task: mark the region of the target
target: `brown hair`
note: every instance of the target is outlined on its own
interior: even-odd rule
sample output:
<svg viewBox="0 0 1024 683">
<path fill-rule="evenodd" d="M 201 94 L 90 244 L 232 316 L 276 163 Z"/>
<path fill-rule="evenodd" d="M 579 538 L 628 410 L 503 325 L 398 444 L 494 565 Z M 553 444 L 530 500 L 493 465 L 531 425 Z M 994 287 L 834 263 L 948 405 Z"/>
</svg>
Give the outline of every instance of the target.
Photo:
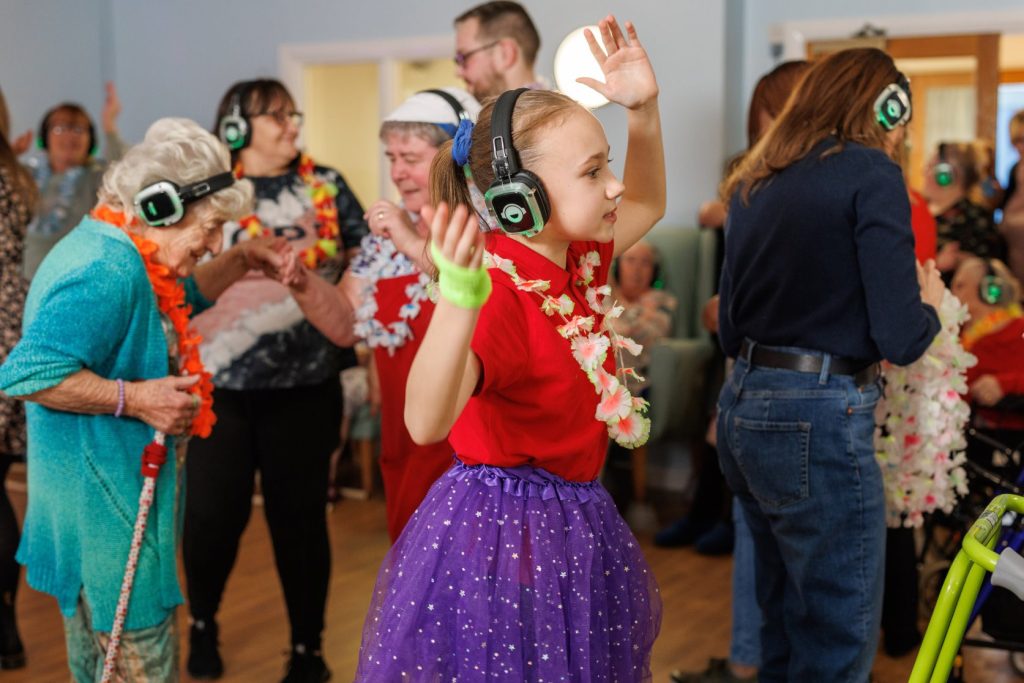
<svg viewBox="0 0 1024 683">
<path fill-rule="evenodd" d="M 218 106 L 215 123 L 211 131 L 216 137 L 219 133 L 219 126 L 221 119 L 231 111 L 233 101 L 237 96 L 242 116 L 248 119 L 255 116 L 268 113 L 268 109 L 275 103 L 282 100 L 294 106 L 294 100 L 284 84 L 275 79 L 262 78 L 253 80 L 236 82 L 224 94 Z M 232 161 L 236 161 L 239 150 L 232 150 Z"/>
<path fill-rule="evenodd" d="M 857 48 L 834 53 L 812 65 L 777 119 L 751 151 L 723 183 L 721 194 L 727 202 L 740 186 L 743 200 L 773 176 L 806 156 L 813 147 L 830 136 L 837 138 L 838 144 L 825 151 L 822 157 L 841 151 L 845 143 L 852 141 L 885 151 L 887 131 L 877 122 L 873 104 L 886 86 L 897 81 L 900 75 L 891 58 L 883 51 L 873 48 Z"/>
<path fill-rule="evenodd" d="M 475 18 L 479 21 L 479 38 L 483 40 L 498 40 L 504 38 L 511 38 L 518 44 L 522 52 L 525 63 L 532 68 L 540 47 L 540 37 L 535 26 L 527 12 L 520 4 L 507 0 L 494 0 L 476 6 L 456 17 L 454 25 Z"/>
<path fill-rule="evenodd" d="M 522 168 L 529 169 L 539 157 L 536 148 L 540 138 L 540 132 L 547 127 L 561 123 L 574 111 L 586 111 L 583 107 L 567 96 L 553 91 L 539 90 L 528 90 L 518 97 L 512 118 L 512 140 Z M 453 141 L 447 141 L 441 146 L 432 163 L 430 171 L 430 187 L 431 203 L 436 205 L 443 201 L 451 207 L 461 204 L 472 207 L 472 202 L 464 172 L 453 159 L 451 153 Z M 497 98 L 492 98 L 484 103 L 472 132 L 469 156 L 467 164 L 472 175 L 472 180 L 483 193 L 494 181 L 494 173 L 491 164 L 491 118 Z"/>
<path fill-rule="evenodd" d="M 937 159 L 946 162 L 956 169 L 956 182 L 967 195 L 977 186 L 981 179 L 982 166 L 974 143 L 968 142 L 940 142 L 936 148 Z"/>
<path fill-rule="evenodd" d="M 1019 110 L 1011 118 L 1009 122 L 1009 127 L 1011 142 L 1013 138 L 1024 136 L 1024 110 Z"/>
<path fill-rule="evenodd" d="M 12 186 L 12 192 L 20 201 L 24 202 L 30 213 L 34 213 L 36 201 L 38 197 L 38 189 L 30 173 L 19 162 L 9 142 L 10 124 L 9 115 L 5 99 L 0 89 L 0 168 Z"/>
<path fill-rule="evenodd" d="M 805 60 L 795 60 L 781 63 L 758 81 L 751 97 L 747 121 L 748 149 L 752 148 L 766 131 L 761 124 L 762 113 L 774 120 L 779 116 L 790 96 L 798 87 L 801 80 L 810 68 L 810 63 Z"/>
</svg>

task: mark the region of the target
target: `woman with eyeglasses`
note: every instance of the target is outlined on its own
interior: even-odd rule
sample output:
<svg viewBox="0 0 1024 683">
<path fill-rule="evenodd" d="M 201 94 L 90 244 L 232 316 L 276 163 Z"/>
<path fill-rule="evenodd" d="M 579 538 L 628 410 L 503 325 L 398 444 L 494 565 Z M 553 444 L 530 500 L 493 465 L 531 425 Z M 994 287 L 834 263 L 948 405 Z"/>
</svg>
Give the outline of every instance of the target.
<svg viewBox="0 0 1024 683">
<path fill-rule="evenodd" d="M 36 143 L 45 155 L 28 157 L 22 162 L 29 168 L 40 191 L 34 220 L 30 223 L 26 237 L 23 264 L 25 277 L 31 278 L 50 249 L 86 216 L 95 204 L 102 177 L 109 163 L 122 157 L 127 148 L 117 131 L 117 120 L 122 108 L 114 83 L 107 83 L 105 102 L 101 117 L 104 142 L 104 157 L 98 157 L 99 143 L 94 125 L 83 107 L 71 102 L 61 103 L 48 111 L 40 123 Z M 32 138 L 27 135 L 18 138 L 12 146 L 19 155 L 27 150 Z"/>
<path fill-rule="evenodd" d="M 307 321 L 286 287 L 260 273 L 252 272 L 224 292 L 215 306 L 196 318 L 196 328 L 203 338 L 202 356 L 213 377 L 219 418 L 210 438 L 190 452 L 183 550 L 192 624 L 188 669 L 193 678 L 216 679 L 223 673 L 215 618 L 251 509 L 255 473 L 259 472 L 267 521 L 291 627 L 291 653 L 284 682 L 324 681 L 330 674 L 320 654 L 330 566 L 330 553 L 326 522 L 329 458 L 338 443 L 342 408 L 338 372 L 357 363 L 352 349 L 335 346 Z M 277 80 L 262 79 L 237 83 L 224 94 L 217 112 L 216 131 L 231 150 L 236 173 L 252 181 L 255 192 L 254 213 L 224 227 L 225 246 L 265 235 L 285 238 L 310 270 L 333 285 L 339 281 L 347 258 L 354 256 L 367 228 L 359 202 L 337 170 L 317 165 L 295 145 L 303 118 L 288 90 Z"/>
</svg>

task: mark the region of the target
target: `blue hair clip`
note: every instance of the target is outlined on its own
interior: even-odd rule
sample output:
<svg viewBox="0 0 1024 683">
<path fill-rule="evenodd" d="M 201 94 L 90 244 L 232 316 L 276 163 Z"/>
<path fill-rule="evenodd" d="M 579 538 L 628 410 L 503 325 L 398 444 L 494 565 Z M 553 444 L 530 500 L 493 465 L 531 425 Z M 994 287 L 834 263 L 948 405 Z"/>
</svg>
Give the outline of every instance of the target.
<svg viewBox="0 0 1024 683">
<path fill-rule="evenodd" d="M 452 158 L 458 165 L 463 166 L 467 164 L 471 146 L 472 132 L 475 124 L 467 118 L 463 118 L 460 122 L 453 140 L 452 153 Z"/>
</svg>

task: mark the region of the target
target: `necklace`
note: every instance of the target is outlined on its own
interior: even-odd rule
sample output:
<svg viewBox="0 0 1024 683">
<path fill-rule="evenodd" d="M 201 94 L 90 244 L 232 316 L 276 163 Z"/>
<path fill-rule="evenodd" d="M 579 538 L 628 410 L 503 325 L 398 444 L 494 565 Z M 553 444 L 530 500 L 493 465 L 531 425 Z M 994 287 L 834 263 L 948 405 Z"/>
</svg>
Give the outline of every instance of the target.
<svg viewBox="0 0 1024 683">
<path fill-rule="evenodd" d="M 969 350 L 982 338 L 996 331 L 1007 323 L 1021 317 L 1024 313 L 1019 304 L 1013 304 L 1008 307 L 999 309 L 988 314 L 968 326 L 963 335 L 962 342 L 965 349 Z"/>
<path fill-rule="evenodd" d="M 334 199 L 338 192 L 337 185 L 322 180 L 316 176 L 314 162 L 307 154 L 301 154 L 296 172 L 306 185 L 314 207 L 318 238 L 314 245 L 299 252 L 302 261 L 310 270 L 316 270 L 324 261 L 337 255 L 337 239 L 340 234 L 337 209 Z M 251 214 L 238 221 L 251 237 L 269 236 L 270 232 L 261 222 L 255 214 Z M 234 169 L 235 176 L 240 179 L 245 174 L 240 161 Z"/>
<path fill-rule="evenodd" d="M 429 299 L 429 286 L 432 278 L 418 270 L 412 261 L 398 250 L 391 239 L 382 236 L 370 235 L 363 239 L 360 252 L 350 266 L 354 275 L 364 279 L 366 283 L 362 292 L 362 303 L 357 309 L 354 330 L 371 348 L 382 347 L 386 349 L 390 357 L 413 336 L 410 322 L 420 315 L 423 302 Z M 380 280 L 397 278 L 418 273 L 419 277 L 406 285 L 404 292 L 407 300 L 399 309 L 397 321 L 386 324 L 374 317 L 379 309 L 376 298 L 377 284 Z"/>
<path fill-rule="evenodd" d="M 517 289 L 536 295 L 541 301 L 540 308 L 548 316 L 557 316 L 563 322 L 555 328 L 561 336 L 569 341 L 572 354 L 600 397 L 594 418 L 606 423 L 609 436 L 624 448 L 635 448 L 646 443 L 650 430 L 650 419 L 646 415 L 650 402 L 633 396 L 627 386 L 629 379 L 639 382 L 643 381 L 634 368 L 625 366 L 622 361 L 624 350 L 637 357 L 643 348 L 630 338 L 619 335 L 611 328 L 609 321 L 622 315 L 624 308 L 611 301 L 611 287 L 607 284 L 596 287 L 592 286 L 595 270 L 600 264 L 599 254 L 594 250 L 580 256 L 577 285 L 586 286 L 585 298 L 593 315 L 572 315 L 576 303 L 564 292 L 559 298 L 543 293 L 550 289 L 549 280 L 525 280 L 520 277 L 513 261 L 489 252 L 485 253 L 485 264 L 490 268 L 496 268 L 508 275 Z M 603 367 L 609 350 L 616 355 L 616 374 L 609 374 Z M 599 325 L 594 314 L 602 317 Z"/>
<path fill-rule="evenodd" d="M 188 329 L 191 307 L 186 304 L 184 287 L 166 266 L 157 263 L 153 257 L 158 249 L 157 244 L 132 233 L 124 231 L 141 254 L 148 278 L 157 300 L 158 309 L 170 322 L 176 334 L 178 351 L 182 375 L 199 376 L 199 381 L 188 391 L 200 397 L 200 406 L 189 433 L 204 438 L 209 435 L 216 420 L 212 407 L 213 386 L 210 373 L 206 371 L 200 358 L 199 348 L 202 338 Z M 101 204 L 91 212 L 92 218 L 117 227 L 125 228 L 134 223 L 134 218 L 130 223 L 125 214 Z"/>
</svg>

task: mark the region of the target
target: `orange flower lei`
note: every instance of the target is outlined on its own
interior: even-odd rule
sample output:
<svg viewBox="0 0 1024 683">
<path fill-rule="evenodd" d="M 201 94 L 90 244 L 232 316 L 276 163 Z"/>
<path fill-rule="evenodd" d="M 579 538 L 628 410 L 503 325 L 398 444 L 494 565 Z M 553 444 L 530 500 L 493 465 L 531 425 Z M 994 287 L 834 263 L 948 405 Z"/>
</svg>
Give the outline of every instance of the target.
<svg viewBox="0 0 1024 683">
<path fill-rule="evenodd" d="M 156 244 L 127 231 L 127 235 L 138 250 L 143 260 L 147 275 L 156 297 L 159 310 L 169 319 L 176 334 L 182 376 L 200 376 L 199 381 L 188 391 L 200 398 L 200 406 L 191 426 L 191 435 L 206 438 L 217 420 L 212 408 L 213 385 L 210 373 L 205 370 L 200 357 L 199 348 L 202 338 L 188 327 L 191 307 L 185 303 L 185 293 L 183 284 L 173 275 L 168 267 L 157 263 L 153 257 L 158 248 Z M 135 223 L 134 219 L 129 223 L 125 214 L 101 204 L 90 213 L 92 217 L 105 223 L 123 228 Z"/>
<path fill-rule="evenodd" d="M 298 174 L 306 185 L 314 206 L 319 238 L 313 246 L 303 250 L 300 254 L 302 261 L 309 269 L 314 270 L 329 258 L 333 258 L 337 253 L 337 240 L 340 234 L 337 209 L 334 199 L 339 191 L 335 184 L 323 181 L 316 176 L 314 162 L 307 154 L 301 154 L 297 170 Z M 270 233 L 254 213 L 238 221 L 251 237 L 268 236 Z M 234 168 L 235 177 L 241 179 L 244 173 L 241 161 Z"/>
<path fill-rule="evenodd" d="M 1005 308 L 1001 308 L 983 317 L 967 326 L 962 335 L 962 343 L 965 349 L 969 351 L 979 339 L 988 335 L 1003 327 L 1007 323 L 1021 317 L 1024 313 L 1018 304 L 1013 304 Z"/>
</svg>

